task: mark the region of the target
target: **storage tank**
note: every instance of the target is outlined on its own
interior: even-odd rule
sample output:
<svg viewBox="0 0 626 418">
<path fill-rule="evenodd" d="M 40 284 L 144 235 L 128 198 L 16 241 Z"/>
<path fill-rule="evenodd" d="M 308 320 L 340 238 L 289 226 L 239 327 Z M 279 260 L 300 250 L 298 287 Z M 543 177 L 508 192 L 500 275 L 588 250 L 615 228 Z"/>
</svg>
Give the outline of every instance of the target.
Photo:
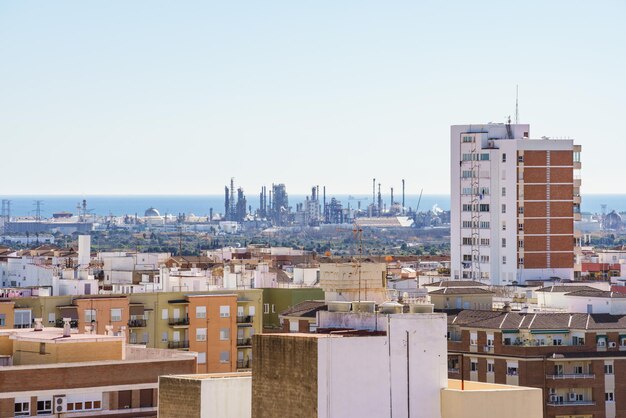
<svg viewBox="0 0 626 418">
<path fill-rule="evenodd" d="M 373 313 L 375 312 L 375 308 L 376 302 L 374 301 L 353 301 L 352 304 L 352 308 L 353 312 L 368 313 Z"/>
<path fill-rule="evenodd" d="M 402 313 L 403 311 L 403 305 L 397 302 L 389 301 L 387 301 L 380 305 L 379 306 L 379 312 L 385 314 L 395 314 Z"/>
<path fill-rule="evenodd" d="M 351 308 L 352 304 L 351 302 L 341 301 L 329 301 L 328 303 L 327 301 L 328 311 L 331 312 L 349 312 Z"/>
</svg>

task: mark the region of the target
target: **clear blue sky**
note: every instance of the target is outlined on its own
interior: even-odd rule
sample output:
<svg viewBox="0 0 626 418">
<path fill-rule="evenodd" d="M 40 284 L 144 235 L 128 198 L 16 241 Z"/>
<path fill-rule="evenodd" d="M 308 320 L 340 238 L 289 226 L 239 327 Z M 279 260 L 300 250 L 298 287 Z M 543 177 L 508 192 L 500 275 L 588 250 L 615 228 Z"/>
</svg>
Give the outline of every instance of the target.
<svg viewBox="0 0 626 418">
<path fill-rule="evenodd" d="M 520 122 L 531 123 L 531 136 L 573 136 L 583 147 L 583 193 L 626 193 L 624 159 L 626 155 L 626 137 L 620 123 L 626 115 L 626 1 L 455 1 L 221 1 L 5 1 L 0 1 L 0 194 L 220 194 L 231 176 L 249 193 L 257 193 L 261 185 L 285 181 L 291 194 L 307 193 L 314 184 L 324 185 L 333 193 L 369 193 L 372 176 L 399 191 L 401 178 L 407 180 L 407 193 L 449 193 L 449 124 L 499 122 L 514 114 L 515 84 L 520 86 Z"/>
</svg>

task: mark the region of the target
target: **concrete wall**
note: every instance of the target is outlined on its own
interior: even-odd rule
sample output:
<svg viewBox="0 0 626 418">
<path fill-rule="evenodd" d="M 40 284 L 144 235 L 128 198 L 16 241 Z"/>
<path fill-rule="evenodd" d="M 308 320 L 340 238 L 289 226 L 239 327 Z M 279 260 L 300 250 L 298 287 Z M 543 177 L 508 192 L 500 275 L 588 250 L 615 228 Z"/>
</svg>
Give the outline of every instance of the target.
<svg viewBox="0 0 626 418">
<path fill-rule="evenodd" d="M 465 381 L 465 390 L 460 390 L 460 381 L 450 380 L 450 387 L 441 391 L 441 418 L 473 418 L 496 417 L 519 418 L 539 418 L 543 417 L 542 400 L 542 390 L 535 388 L 513 387 L 509 386 Z"/>
<path fill-rule="evenodd" d="M 252 418 L 308 418 L 317 416 L 318 403 L 317 399 L 318 387 L 318 349 L 317 340 L 315 336 L 264 334 L 253 336 L 253 353 L 252 368 L 254 372 L 252 378 Z"/>
<path fill-rule="evenodd" d="M 201 398 L 202 409 L 201 418 L 251 418 L 252 385 L 252 381 L 250 373 L 240 377 L 219 377 L 206 379 L 202 379 Z"/>
</svg>

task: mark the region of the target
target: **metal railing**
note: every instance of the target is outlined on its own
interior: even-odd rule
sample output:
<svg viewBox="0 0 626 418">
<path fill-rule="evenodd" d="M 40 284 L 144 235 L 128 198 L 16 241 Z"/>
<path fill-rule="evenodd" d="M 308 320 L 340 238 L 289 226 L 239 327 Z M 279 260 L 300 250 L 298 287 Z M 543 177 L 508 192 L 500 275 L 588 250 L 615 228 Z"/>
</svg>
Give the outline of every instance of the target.
<svg viewBox="0 0 626 418">
<path fill-rule="evenodd" d="M 146 327 L 147 323 L 145 319 L 130 319 L 128 323 L 129 328 Z"/>
<path fill-rule="evenodd" d="M 595 379 L 595 374 L 594 374 L 572 373 L 574 374 L 558 374 L 546 375 L 546 378 L 551 379 L 559 380 L 560 379 Z"/>
<path fill-rule="evenodd" d="M 168 341 L 168 348 L 171 349 L 176 349 L 189 348 L 189 341 L 187 340 L 185 341 Z"/>
<path fill-rule="evenodd" d="M 243 346 L 251 346 L 251 338 L 238 338 L 237 341 L 237 345 L 238 347 Z"/>
<path fill-rule="evenodd" d="M 187 318 L 176 318 L 174 319 L 170 319 L 169 321 L 169 325 L 172 326 L 180 326 L 189 325 L 189 319 Z"/>
<path fill-rule="evenodd" d="M 253 316 L 237 316 L 237 323 L 252 323 Z"/>
<path fill-rule="evenodd" d="M 64 321 L 61 319 L 57 319 L 54 326 L 57 328 L 63 328 L 64 326 Z M 70 320 L 70 327 L 73 328 L 78 328 L 78 320 Z"/>
<path fill-rule="evenodd" d="M 250 368 L 251 364 L 250 360 L 238 360 L 237 363 L 237 369 L 245 369 Z"/>
<path fill-rule="evenodd" d="M 550 400 L 552 401 L 548 401 L 547 405 L 552 406 L 574 406 L 578 405 L 585 406 L 591 406 L 595 405 L 595 402 L 591 400 L 573 401 L 569 401 L 565 400 L 561 401 L 554 401 Z"/>
</svg>

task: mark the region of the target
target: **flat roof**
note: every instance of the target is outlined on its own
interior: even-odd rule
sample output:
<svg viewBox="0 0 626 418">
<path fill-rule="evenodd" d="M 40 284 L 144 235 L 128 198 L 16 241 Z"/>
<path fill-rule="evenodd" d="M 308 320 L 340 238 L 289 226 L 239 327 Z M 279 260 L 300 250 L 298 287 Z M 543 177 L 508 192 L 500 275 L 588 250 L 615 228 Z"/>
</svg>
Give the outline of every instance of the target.
<svg viewBox="0 0 626 418">
<path fill-rule="evenodd" d="M 47 327 L 40 331 L 35 331 L 34 328 L 14 329 L 0 330 L 0 336 L 8 336 L 12 339 L 22 341 L 28 341 L 54 343 L 77 342 L 92 342 L 115 341 L 123 341 L 125 337 L 97 334 L 86 334 L 72 333 L 68 336 L 64 337 L 62 328 Z"/>
</svg>

